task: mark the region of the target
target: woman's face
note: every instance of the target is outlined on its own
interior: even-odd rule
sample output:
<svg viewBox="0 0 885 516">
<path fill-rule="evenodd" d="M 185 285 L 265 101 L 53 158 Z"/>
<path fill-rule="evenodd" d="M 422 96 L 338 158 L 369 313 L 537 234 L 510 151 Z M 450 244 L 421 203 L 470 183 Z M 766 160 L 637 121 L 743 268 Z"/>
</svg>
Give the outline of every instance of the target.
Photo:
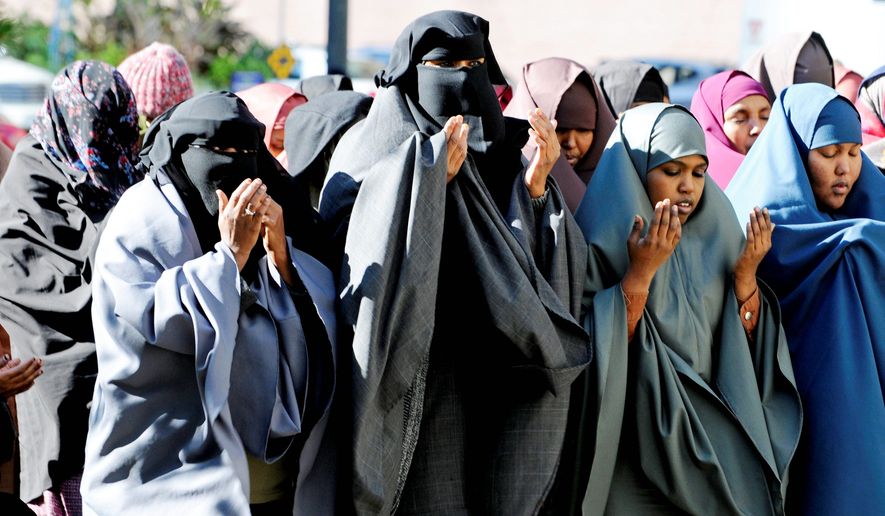
<svg viewBox="0 0 885 516">
<path fill-rule="evenodd" d="M 705 156 L 694 154 L 675 159 L 650 170 L 647 174 L 647 193 L 653 207 L 659 202 L 668 199 L 678 208 L 680 222 L 684 224 L 697 206 L 703 193 L 706 173 L 708 164 Z"/>
<path fill-rule="evenodd" d="M 274 157 L 277 157 L 284 149 L 284 141 L 285 131 L 284 127 L 277 127 L 275 126 L 272 130 L 270 140 L 269 150 Z"/>
<path fill-rule="evenodd" d="M 840 143 L 813 149 L 808 154 L 808 175 L 812 190 L 819 208 L 826 212 L 837 210 L 842 207 L 853 186 L 860 174 L 862 164 L 861 145 L 856 143 Z"/>
<path fill-rule="evenodd" d="M 584 157 L 590 148 L 594 139 L 594 131 L 581 129 L 561 129 L 557 128 L 556 132 L 561 148 L 562 152 L 571 167 L 575 167 L 578 162 Z"/>
<path fill-rule="evenodd" d="M 724 114 L 723 131 L 739 153 L 746 155 L 767 123 L 770 114 L 771 106 L 767 98 L 761 95 L 750 95 L 729 107 Z"/>
</svg>

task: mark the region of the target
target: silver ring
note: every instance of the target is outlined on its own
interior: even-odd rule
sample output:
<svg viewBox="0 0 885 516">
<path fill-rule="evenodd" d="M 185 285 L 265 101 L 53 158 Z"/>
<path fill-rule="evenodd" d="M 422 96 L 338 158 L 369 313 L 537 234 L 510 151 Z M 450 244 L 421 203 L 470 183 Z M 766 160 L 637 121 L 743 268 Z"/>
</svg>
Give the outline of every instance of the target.
<svg viewBox="0 0 885 516">
<path fill-rule="evenodd" d="M 249 206 L 248 206 L 244 209 L 244 213 L 250 217 L 255 215 L 256 213 L 255 211 L 251 210 Z"/>
</svg>

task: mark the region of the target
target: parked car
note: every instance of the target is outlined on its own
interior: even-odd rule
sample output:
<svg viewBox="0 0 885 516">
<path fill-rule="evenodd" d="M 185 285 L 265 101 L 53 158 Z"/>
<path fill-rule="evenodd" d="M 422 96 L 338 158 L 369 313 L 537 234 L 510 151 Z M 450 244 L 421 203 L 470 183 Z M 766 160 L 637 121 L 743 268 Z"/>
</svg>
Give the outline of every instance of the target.
<svg viewBox="0 0 885 516">
<path fill-rule="evenodd" d="M 390 49 L 383 47 L 362 47 L 348 50 L 347 75 L 351 78 L 354 90 L 367 94 L 371 94 L 375 92 L 374 74 L 387 64 L 390 54 Z M 326 48 L 321 46 L 292 46 L 291 49 L 295 62 L 288 79 L 281 81 L 294 87 L 299 83 L 301 79 L 328 73 Z"/>
<path fill-rule="evenodd" d="M 0 49 L 0 116 L 16 127 L 24 129 L 29 128 L 36 114 L 42 105 L 51 85 L 54 75 L 50 72 L 42 68 L 2 54 L 2 49 Z"/>
</svg>

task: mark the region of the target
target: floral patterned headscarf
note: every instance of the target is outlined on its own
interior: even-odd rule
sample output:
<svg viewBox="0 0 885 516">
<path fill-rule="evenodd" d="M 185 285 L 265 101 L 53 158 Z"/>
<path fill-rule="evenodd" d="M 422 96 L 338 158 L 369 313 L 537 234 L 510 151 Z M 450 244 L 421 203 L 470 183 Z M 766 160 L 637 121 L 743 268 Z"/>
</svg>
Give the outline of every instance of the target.
<svg viewBox="0 0 885 516">
<path fill-rule="evenodd" d="M 77 61 L 64 68 L 55 78 L 43 107 L 31 127 L 30 133 L 41 145 L 46 155 L 68 175 L 80 200 L 88 211 L 105 213 L 112 207 L 127 188 L 143 177 L 135 168 L 138 146 L 138 116 L 135 97 L 123 78 L 111 65 L 96 61 Z"/>
</svg>

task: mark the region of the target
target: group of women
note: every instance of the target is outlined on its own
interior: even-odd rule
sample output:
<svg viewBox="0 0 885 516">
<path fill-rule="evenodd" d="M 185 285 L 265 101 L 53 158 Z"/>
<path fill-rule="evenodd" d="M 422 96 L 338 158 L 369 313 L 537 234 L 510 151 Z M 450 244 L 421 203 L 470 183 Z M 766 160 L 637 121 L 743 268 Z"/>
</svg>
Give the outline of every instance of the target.
<svg viewBox="0 0 885 516">
<path fill-rule="evenodd" d="M 18 145 L 0 189 L 0 259 L 7 277 L 0 287 L 0 322 L 8 333 L 9 352 L 0 359 L 0 395 L 18 394 L 0 431 L 15 468 L 16 490 L 40 514 L 131 514 L 178 510 L 209 514 L 868 514 L 885 511 L 885 325 L 885 181 L 873 155 L 885 141 L 885 70 L 865 78 L 854 96 L 837 93 L 833 61 L 819 34 L 793 35 L 763 50 L 741 71 L 725 71 L 702 82 L 689 109 L 667 104 L 667 87 L 649 65 L 615 61 L 591 70 L 569 59 L 551 58 L 525 64 L 510 97 L 490 43 L 488 22 L 467 12 L 441 11 L 417 18 L 398 38 L 374 99 L 348 90 L 331 77 L 299 92 L 276 84 L 174 100 L 139 136 L 138 98 L 119 71 L 100 62 L 75 62 L 60 73 L 30 135 Z"/>
</svg>

